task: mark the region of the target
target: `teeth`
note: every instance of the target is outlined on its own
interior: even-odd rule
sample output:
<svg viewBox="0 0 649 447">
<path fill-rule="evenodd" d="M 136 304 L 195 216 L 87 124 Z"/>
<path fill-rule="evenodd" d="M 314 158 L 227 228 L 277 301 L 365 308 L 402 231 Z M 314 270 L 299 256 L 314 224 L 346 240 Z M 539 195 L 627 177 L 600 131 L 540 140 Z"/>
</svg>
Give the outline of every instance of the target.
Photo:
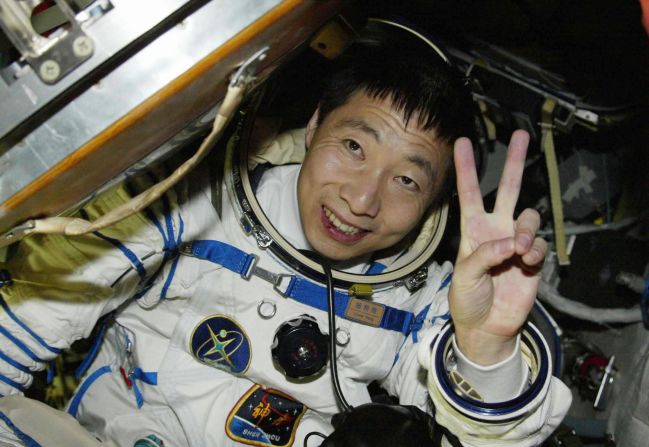
<svg viewBox="0 0 649 447">
<path fill-rule="evenodd" d="M 333 212 L 328 209 L 329 208 L 324 207 L 325 214 L 331 223 L 337 228 L 343 232 L 347 234 L 352 235 L 360 232 L 360 229 L 343 223 L 335 216 Z"/>
</svg>

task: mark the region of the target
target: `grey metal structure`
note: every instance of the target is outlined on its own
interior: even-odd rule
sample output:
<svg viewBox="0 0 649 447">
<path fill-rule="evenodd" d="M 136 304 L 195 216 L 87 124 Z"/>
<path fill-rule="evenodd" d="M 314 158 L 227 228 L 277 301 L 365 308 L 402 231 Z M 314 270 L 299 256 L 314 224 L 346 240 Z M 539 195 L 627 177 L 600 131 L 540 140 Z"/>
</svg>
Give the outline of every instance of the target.
<svg viewBox="0 0 649 447">
<path fill-rule="evenodd" d="M 249 58 L 263 49 L 266 56 L 255 74 L 256 83 L 262 82 L 296 49 L 320 34 L 316 32 L 342 8 L 342 0 L 239 0 L 235 2 L 223 0 L 93 0 L 0 0 L 0 96 L 0 235 L 35 218 L 58 216 L 71 210 L 133 169 L 181 146 L 182 140 L 195 137 L 214 114 L 225 94 L 230 76 Z M 74 6 L 76 15 L 72 17 L 54 9 L 63 2 Z"/>
<path fill-rule="evenodd" d="M 281 0 L 215 0 L 208 2 L 173 0 L 98 0 L 76 16 L 82 29 L 94 45 L 94 52 L 90 58 L 56 83 L 46 84 L 30 66 L 16 61 L 10 69 L 15 70 L 15 80 L 0 82 L 0 204 L 26 186 L 31 180 L 40 176 L 165 85 L 199 61 L 215 48 L 223 44 L 270 9 L 279 4 Z M 67 104 L 51 105 L 57 98 L 71 89 L 94 70 L 100 70 L 102 66 L 153 31 L 157 27 L 162 27 L 162 33 Z M 46 119 L 41 118 L 48 107 L 54 109 Z M 171 18 L 178 23 L 164 23 Z"/>
</svg>

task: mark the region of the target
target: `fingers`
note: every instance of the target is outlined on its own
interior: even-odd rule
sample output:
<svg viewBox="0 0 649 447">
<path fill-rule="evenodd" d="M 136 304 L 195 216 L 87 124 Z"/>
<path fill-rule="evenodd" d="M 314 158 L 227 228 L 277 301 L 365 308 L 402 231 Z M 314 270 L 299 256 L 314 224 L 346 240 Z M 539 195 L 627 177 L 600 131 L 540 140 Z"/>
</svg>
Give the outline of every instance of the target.
<svg viewBox="0 0 649 447">
<path fill-rule="evenodd" d="M 532 246 L 528 252 L 521 256 L 521 258 L 524 264 L 529 267 L 538 268 L 542 267 L 543 262 L 545 258 L 547 251 L 547 243 L 544 239 L 540 238 L 535 238 L 534 242 Z"/>
<path fill-rule="evenodd" d="M 529 135 L 524 130 L 517 130 L 512 135 L 510 141 L 505 164 L 498 188 L 494 212 L 511 216 L 513 214 L 519 195 L 529 139 Z"/>
<path fill-rule="evenodd" d="M 499 240 L 489 241 L 482 244 L 470 255 L 463 259 L 461 263 L 456 264 L 456 274 L 461 270 L 464 278 L 468 280 L 478 281 L 486 274 L 493 270 L 492 269 L 507 266 L 506 261 L 513 259 L 520 259 L 514 262 L 526 271 L 532 274 L 538 274 L 543 264 L 544 259 L 547 252 L 547 242 L 541 238 L 535 238 L 527 251 L 523 254 L 514 258 L 515 252 L 515 243 L 514 238 L 505 238 Z"/>
<path fill-rule="evenodd" d="M 513 256 L 514 252 L 514 239 L 510 237 L 502 239 L 489 241 L 483 243 L 470 255 L 462 261 L 462 266 L 458 265 L 456 270 L 461 270 L 470 277 L 468 279 L 477 281 L 486 273 L 491 269 L 500 265 L 505 261 Z"/>
<path fill-rule="evenodd" d="M 514 237 L 516 242 L 516 246 L 515 249 L 517 254 L 522 255 L 526 253 L 531 247 L 537 232 L 540 226 L 540 215 L 536 210 L 530 209 L 525 209 L 519 216 L 514 225 L 515 233 Z"/>
<path fill-rule="evenodd" d="M 482 196 L 479 186 L 472 145 L 469 139 L 465 138 L 460 138 L 455 142 L 454 151 L 454 158 L 457 181 L 457 188 L 462 216 L 465 218 L 484 211 Z"/>
<path fill-rule="evenodd" d="M 529 267 L 536 267 L 541 265 L 547 252 L 547 242 L 541 238 L 534 237 L 540 226 L 540 215 L 536 210 L 530 209 L 525 209 L 515 222 L 515 253 L 521 256 L 522 263 Z"/>
</svg>

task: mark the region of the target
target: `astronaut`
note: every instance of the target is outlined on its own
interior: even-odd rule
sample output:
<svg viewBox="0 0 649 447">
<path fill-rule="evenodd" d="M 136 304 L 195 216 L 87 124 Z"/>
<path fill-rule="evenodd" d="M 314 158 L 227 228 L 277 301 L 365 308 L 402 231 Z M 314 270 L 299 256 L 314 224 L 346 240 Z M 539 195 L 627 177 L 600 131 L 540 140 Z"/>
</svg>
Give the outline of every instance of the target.
<svg viewBox="0 0 649 447">
<path fill-rule="evenodd" d="M 513 218 L 529 139 L 523 131 L 512 136 L 494 210 L 484 211 L 470 140 L 463 138 L 471 126 L 470 98 L 461 79 L 442 57 L 423 58 L 421 52 L 390 45 L 352 51 L 329 81 L 317 109 L 305 129 L 284 133 L 251 154 L 245 154 L 251 123 L 243 119 L 230 142 L 223 178 L 207 163 L 153 207 L 94 235 L 71 238 L 44 236 L 22 241 L 3 268 L 10 272 L 14 283 L 1 289 L 0 346 L 0 440 L 13 445 L 100 445 L 139 446 L 265 446 L 320 445 L 311 432 L 332 433 L 331 417 L 342 410 L 332 383 L 331 359 L 327 359 L 327 290 L 318 258 L 324 257 L 334 270 L 336 316 L 337 374 L 342 392 L 352 407 L 371 401 L 367 385 L 375 380 L 403 405 L 414 405 L 430 413 L 465 445 L 539 445 L 559 423 L 570 405 L 570 391 L 552 375 L 548 345 L 526 318 L 533 304 L 546 245 L 535 236 L 540 216 L 530 209 Z M 98 325 L 98 336 L 81 370 L 82 380 L 64 415 L 18 397 L 31 384 L 33 372 L 41 369 L 74 341 L 89 336 Z M 445 226 L 443 200 L 454 164 L 461 209 L 461 242 L 452 278 L 450 263 L 437 264 L 430 258 Z M 129 199 L 126 186 L 102 195 L 81 211 L 91 219 Z M 264 161 L 282 165 L 268 168 Z"/>
</svg>

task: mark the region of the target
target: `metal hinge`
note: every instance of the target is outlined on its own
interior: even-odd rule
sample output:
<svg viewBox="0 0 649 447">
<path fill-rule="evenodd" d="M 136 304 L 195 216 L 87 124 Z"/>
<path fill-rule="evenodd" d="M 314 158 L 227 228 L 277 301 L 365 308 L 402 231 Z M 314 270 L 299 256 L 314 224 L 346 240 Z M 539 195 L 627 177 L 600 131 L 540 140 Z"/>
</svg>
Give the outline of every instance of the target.
<svg viewBox="0 0 649 447">
<path fill-rule="evenodd" d="M 404 284 L 407 289 L 412 292 L 420 287 L 425 283 L 428 278 L 428 268 L 425 266 L 419 269 L 412 275 L 406 278 Z"/>
</svg>

